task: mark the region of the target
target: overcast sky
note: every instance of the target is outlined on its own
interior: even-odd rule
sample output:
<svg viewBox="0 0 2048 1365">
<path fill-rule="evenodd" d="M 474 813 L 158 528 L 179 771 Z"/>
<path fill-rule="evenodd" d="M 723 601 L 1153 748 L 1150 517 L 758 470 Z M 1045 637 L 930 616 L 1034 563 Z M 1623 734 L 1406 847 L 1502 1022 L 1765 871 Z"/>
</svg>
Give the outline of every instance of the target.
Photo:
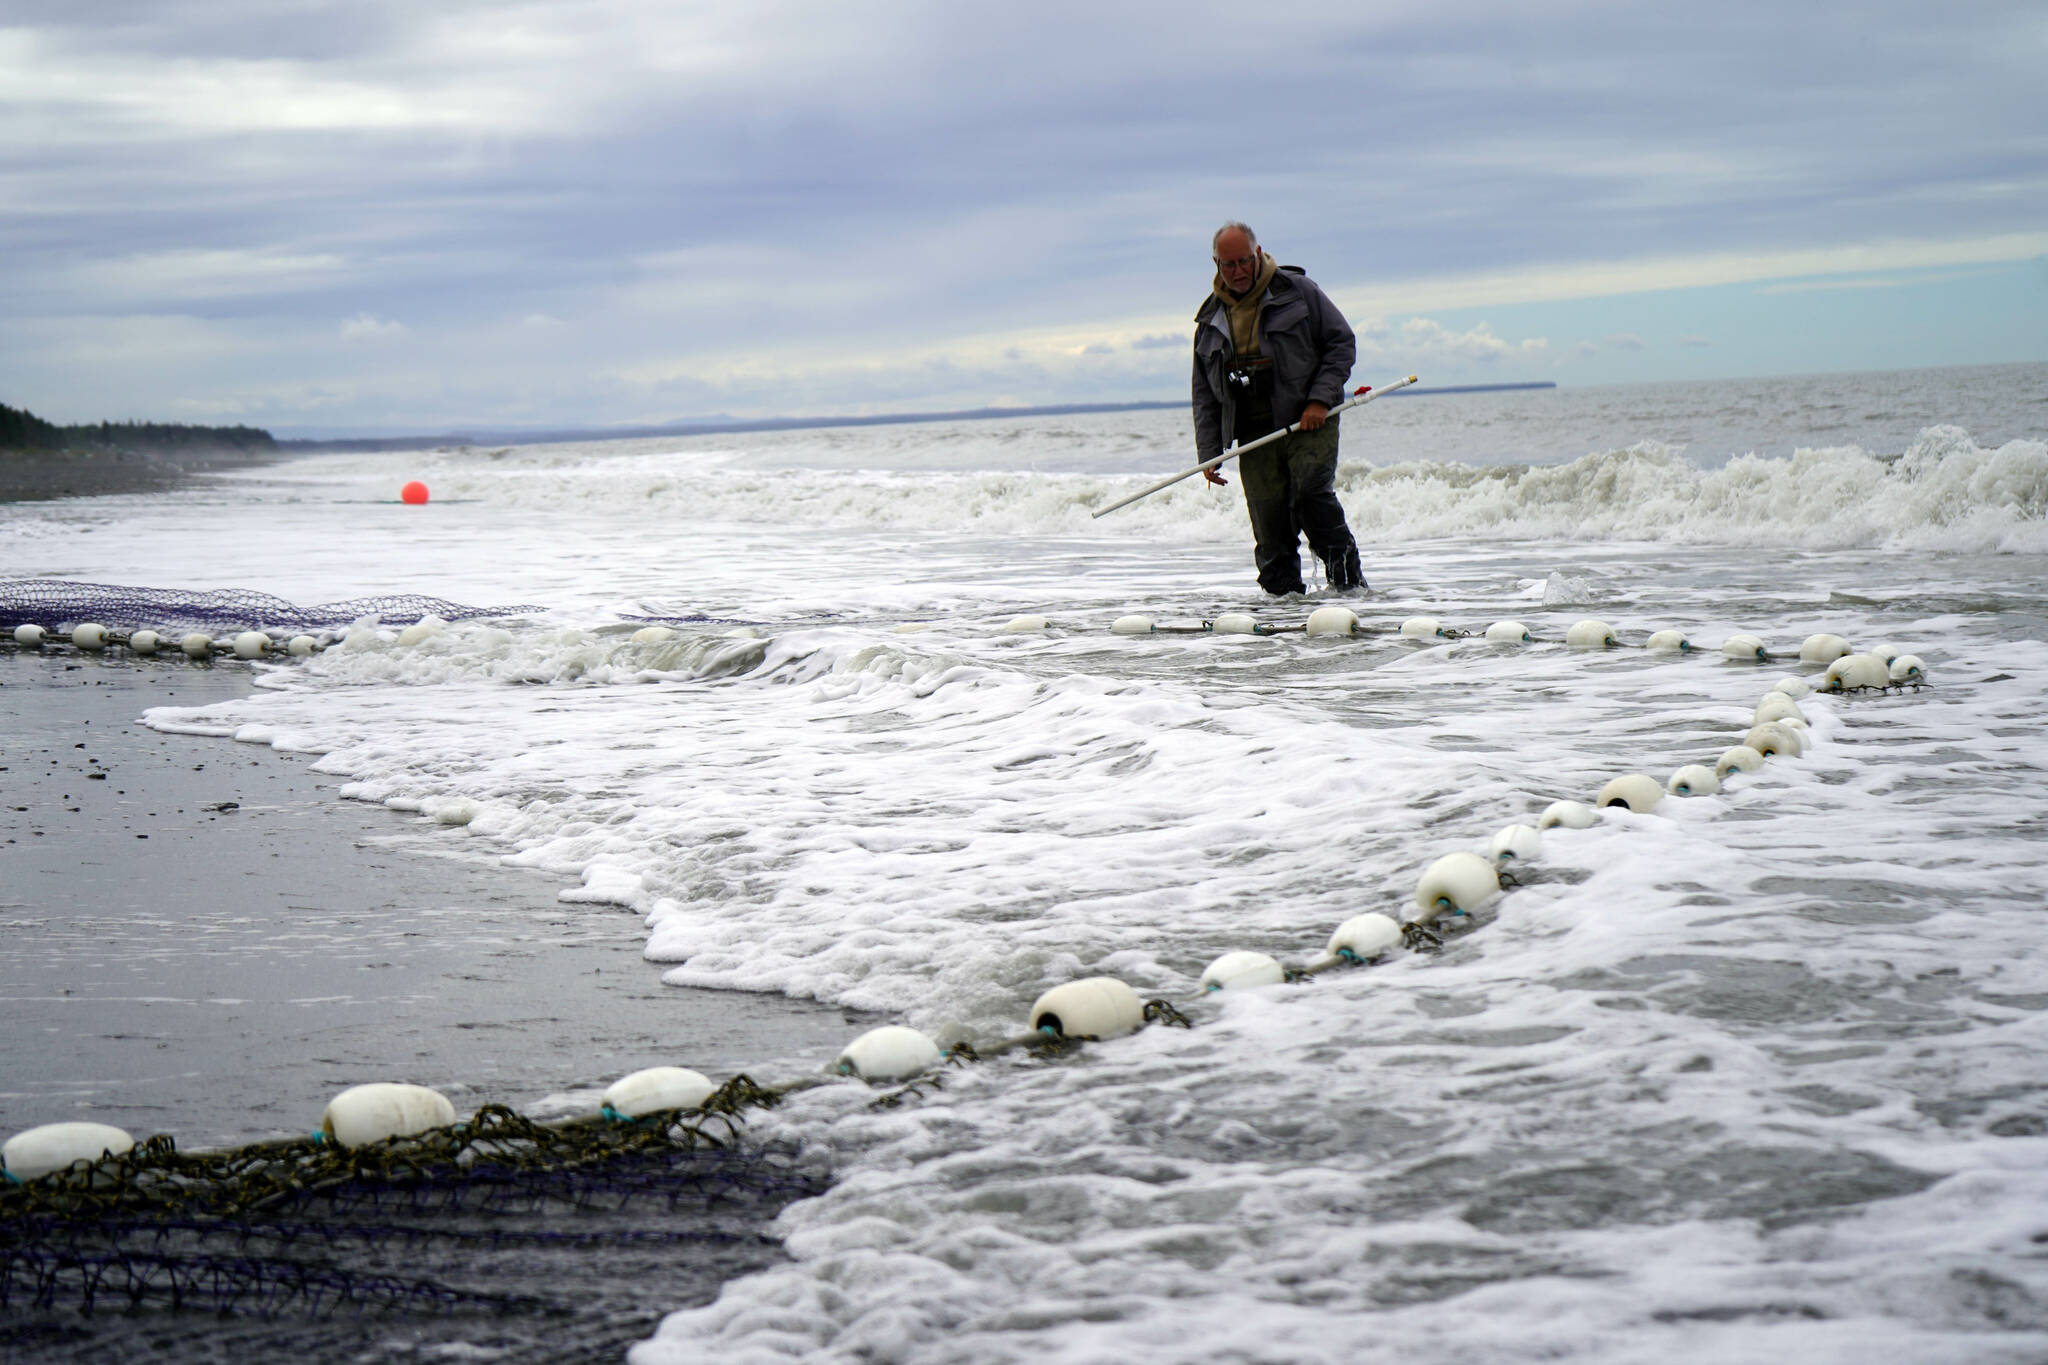
<svg viewBox="0 0 2048 1365">
<path fill-rule="evenodd" d="M 1400 3 L 1123 5 L 567 0 L 515 4 L 296 0 L 0 0 L 0 400 L 63 422 L 127 417 L 247 422 L 285 431 L 639 423 L 704 416 L 858 412 L 1177 397 L 1186 391 L 1188 321 L 1208 284 L 1210 229 L 1233 216 L 1328 288 L 1361 333 L 1359 383 L 1420 371 L 1427 384 L 1554 379 L 1564 385 L 2048 359 L 2048 3 Z"/>
</svg>

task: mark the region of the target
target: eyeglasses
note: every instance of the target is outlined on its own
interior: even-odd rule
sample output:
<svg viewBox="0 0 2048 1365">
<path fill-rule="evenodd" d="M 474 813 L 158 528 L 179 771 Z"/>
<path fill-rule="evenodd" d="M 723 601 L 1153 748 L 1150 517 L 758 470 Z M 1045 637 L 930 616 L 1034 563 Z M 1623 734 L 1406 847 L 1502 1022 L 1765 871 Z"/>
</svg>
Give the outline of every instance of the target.
<svg viewBox="0 0 2048 1365">
<path fill-rule="evenodd" d="M 1251 256 L 1230 259 L 1214 258 L 1220 269 L 1227 270 L 1244 270 L 1251 269 L 1257 266 L 1259 262 L 1259 255 L 1256 249 Z"/>
</svg>

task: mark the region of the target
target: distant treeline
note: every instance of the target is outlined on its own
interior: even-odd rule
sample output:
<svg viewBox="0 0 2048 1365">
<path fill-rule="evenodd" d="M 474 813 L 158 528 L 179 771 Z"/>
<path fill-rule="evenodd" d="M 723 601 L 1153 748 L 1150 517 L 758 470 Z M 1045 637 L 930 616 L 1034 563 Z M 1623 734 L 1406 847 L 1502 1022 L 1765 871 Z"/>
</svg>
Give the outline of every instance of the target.
<svg viewBox="0 0 2048 1365">
<path fill-rule="evenodd" d="M 245 426 L 215 427 L 149 422 L 121 422 L 60 426 L 43 420 L 29 412 L 0 404 L 0 451 L 47 452 L 117 450 L 163 453 L 206 450 L 258 451 L 275 449 L 275 443 L 269 431 Z"/>
</svg>

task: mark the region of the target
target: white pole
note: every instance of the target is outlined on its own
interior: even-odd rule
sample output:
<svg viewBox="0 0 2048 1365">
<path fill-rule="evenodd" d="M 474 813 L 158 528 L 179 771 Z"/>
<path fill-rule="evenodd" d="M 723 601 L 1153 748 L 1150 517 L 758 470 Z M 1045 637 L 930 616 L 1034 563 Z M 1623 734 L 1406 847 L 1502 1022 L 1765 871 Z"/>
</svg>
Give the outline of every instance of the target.
<svg viewBox="0 0 2048 1365">
<path fill-rule="evenodd" d="M 1251 450 L 1280 439 L 1297 431 L 1300 427 L 1297 423 L 1236 447 L 1213 459 L 1169 477 L 1092 514 L 1093 520 L 1151 495 L 1193 475 L 1212 469 Z M 1418 375 L 1410 376 L 1384 388 L 1363 392 L 1329 410 L 1329 415 L 1333 416 L 1418 382 Z"/>
</svg>

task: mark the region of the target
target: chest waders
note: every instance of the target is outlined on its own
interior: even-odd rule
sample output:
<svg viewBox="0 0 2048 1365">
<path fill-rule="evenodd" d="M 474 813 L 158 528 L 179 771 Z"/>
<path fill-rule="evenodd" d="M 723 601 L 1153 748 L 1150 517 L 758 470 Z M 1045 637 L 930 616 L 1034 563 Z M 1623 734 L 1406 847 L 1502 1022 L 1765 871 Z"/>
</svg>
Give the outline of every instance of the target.
<svg viewBox="0 0 2048 1365">
<path fill-rule="evenodd" d="M 1334 589 L 1366 587 L 1356 545 L 1333 487 L 1339 444 L 1339 419 L 1333 415 L 1316 432 L 1300 431 L 1242 456 L 1238 461 L 1255 542 L 1255 563 L 1261 588 L 1273 595 L 1303 592 L 1298 541 L 1305 537 Z M 1233 438 L 1240 446 L 1280 428 L 1272 409 L 1272 361 L 1256 356 L 1233 360 L 1225 376 L 1232 389 L 1235 418 Z"/>
</svg>

